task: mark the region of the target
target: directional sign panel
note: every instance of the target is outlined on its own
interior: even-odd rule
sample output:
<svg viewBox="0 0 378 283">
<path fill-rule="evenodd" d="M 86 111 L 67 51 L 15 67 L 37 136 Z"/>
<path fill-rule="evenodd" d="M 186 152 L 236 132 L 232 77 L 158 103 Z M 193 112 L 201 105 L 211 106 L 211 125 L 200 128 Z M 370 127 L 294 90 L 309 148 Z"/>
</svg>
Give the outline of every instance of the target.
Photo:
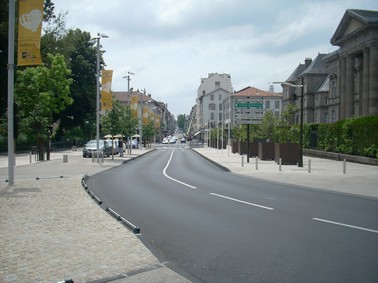
<svg viewBox="0 0 378 283">
<path fill-rule="evenodd" d="M 263 117 L 263 97 L 241 97 L 239 98 L 235 98 L 234 103 L 234 122 L 237 124 L 261 124 Z"/>
</svg>

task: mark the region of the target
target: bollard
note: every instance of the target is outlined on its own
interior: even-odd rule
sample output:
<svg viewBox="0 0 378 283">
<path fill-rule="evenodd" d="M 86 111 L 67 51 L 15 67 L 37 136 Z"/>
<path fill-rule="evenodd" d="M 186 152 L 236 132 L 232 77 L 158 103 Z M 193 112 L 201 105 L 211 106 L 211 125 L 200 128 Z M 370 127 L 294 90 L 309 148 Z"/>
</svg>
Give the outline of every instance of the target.
<svg viewBox="0 0 378 283">
<path fill-rule="evenodd" d="M 92 151 L 92 163 L 94 163 L 95 157 L 94 153 Z"/>
<path fill-rule="evenodd" d="M 244 155 L 241 155 L 241 166 L 244 167 Z"/>
<path fill-rule="evenodd" d="M 311 159 L 309 159 L 308 162 L 308 173 L 311 173 Z"/>
<path fill-rule="evenodd" d="M 68 163 L 68 156 L 69 155 L 65 154 L 63 156 L 63 163 Z"/>
<path fill-rule="evenodd" d="M 344 159 L 343 162 L 343 174 L 346 174 L 346 159 Z"/>
<path fill-rule="evenodd" d="M 256 170 L 258 170 L 258 157 L 256 157 Z"/>
<path fill-rule="evenodd" d="M 29 152 L 29 163 L 32 163 L 32 152 Z"/>
<path fill-rule="evenodd" d="M 279 158 L 279 170 L 281 173 L 282 169 L 282 158 Z"/>
<path fill-rule="evenodd" d="M 101 163 L 104 163 L 104 152 L 102 152 L 101 155 Z"/>
</svg>

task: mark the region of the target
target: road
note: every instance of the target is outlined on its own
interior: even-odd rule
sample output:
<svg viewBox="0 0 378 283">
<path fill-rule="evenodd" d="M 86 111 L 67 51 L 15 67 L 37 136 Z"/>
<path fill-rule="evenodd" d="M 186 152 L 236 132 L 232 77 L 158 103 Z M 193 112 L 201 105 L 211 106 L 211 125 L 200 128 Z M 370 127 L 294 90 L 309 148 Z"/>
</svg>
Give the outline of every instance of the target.
<svg viewBox="0 0 378 283">
<path fill-rule="evenodd" d="M 315 190 L 303 189 L 299 187 L 260 180 L 223 171 L 203 158 L 193 151 L 180 145 L 173 145 L 160 148 L 134 161 L 89 177 L 88 184 L 92 190 L 103 202 L 103 208 L 109 207 L 142 229 L 140 239 L 157 257 L 169 267 L 193 281 L 204 282 L 378 282 L 378 201 L 366 198 L 362 198 Z"/>
</svg>

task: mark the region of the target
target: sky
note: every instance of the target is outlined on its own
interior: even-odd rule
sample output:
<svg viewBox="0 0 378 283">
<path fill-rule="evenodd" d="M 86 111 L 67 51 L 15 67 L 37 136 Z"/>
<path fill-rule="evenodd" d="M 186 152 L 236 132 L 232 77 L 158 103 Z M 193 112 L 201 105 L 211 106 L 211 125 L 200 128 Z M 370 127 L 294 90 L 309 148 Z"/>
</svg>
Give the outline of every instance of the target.
<svg viewBox="0 0 378 283">
<path fill-rule="evenodd" d="M 337 50 L 338 46 L 332 46 L 330 41 L 347 9 L 378 10 L 378 1 L 374 0 L 176 0 L 53 0 L 56 14 L 68 12 L 65 20 L 67 29 L 78 29 L 89 32 L 94 36 L 100 33 L 110 37 L 101 39 L 102 48 L 106 51 L 103 56 L 108 70 L 113 70 L 112 91 L 127 91 L 127 79 L 123 78 L 129 71 L 136 74 L 131 76 L 130 88 L 144 90 L 156 100 L 167 103 L 169 111 L 176 117 L 180 114 L 188 115 L 196 102 L 197 92 L 202 78 L 207 78 L 209 73 L 226 73 L 231 75 L 232 86 L 235 91 L 251 86 L 267 91 L 272 82 L 285 81 L 299 64 L 307 57 L 314 59 L 318 53 L 328 53 Z M 281 85 L 274 85 L 276 93 L 282 91 Z"/>
</svg>

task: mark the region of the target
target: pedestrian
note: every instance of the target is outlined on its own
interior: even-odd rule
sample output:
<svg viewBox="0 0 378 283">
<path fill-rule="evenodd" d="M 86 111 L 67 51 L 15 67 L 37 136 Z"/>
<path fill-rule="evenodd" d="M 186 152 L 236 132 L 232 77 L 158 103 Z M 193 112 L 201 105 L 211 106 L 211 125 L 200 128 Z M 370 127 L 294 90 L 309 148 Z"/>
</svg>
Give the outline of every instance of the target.
<svg viewBox="0 0 378 283">
<path fill-rule="evenodd" d="M 76 146 L 77 146 L 77 142 L 75 136 L 72 141 L 72 149 L 73 151 L 77 151 Z"/>
<path fill-rule="evenodd" d="M 123 142 L 121 138 L 118 142 L 119 156 L 122 157 L 123 157 Z"/>
</svg>

